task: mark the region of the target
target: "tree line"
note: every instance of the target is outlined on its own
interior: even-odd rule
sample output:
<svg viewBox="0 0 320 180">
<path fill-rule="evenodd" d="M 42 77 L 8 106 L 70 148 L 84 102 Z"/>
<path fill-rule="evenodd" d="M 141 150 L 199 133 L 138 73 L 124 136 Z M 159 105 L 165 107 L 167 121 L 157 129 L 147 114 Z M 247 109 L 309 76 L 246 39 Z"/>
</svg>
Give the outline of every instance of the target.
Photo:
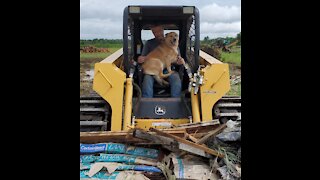
<svg viewBox="0 0 320 180">
<path fill-rule="evenodd" d="M 118 48 L 122 47 L 122 43 L 123 43 L 122 39 L 99 39 L 85 40 L 81 40 L 80 38 L 80 47 L 89 46 L 93 46 L 101 48 L 107 48 L 120 47 Z"/>
<path fill-rule="evenodd" d="M 99 39 L 85 40 L 81 40 L 80 38 L 80 47 L 89 46 L 94 46 L 100 48 L 121 48 L 123 43 L 123 40 L 121 39 Z M 213 46 L 213 45 L 217 46 L 226 45 L 235 41 L 235 40 L 239 40 L 238 41 L 237 45 L 241 45 L 241 32 L 239 32 L 236 37 L 228 37 L 222 38 L 222 37 L 210 39 L 207 35 L 202 41 L 201 39 L 201 45 L 209 45 Z"/>
<path fill-rule="evenodd" d="M 226 45 L 231 43 L 237 40 L 238 40 L 237 44 L 235 45 L 241 45 L 241 32 L 239 32 L 236 37 L 228 37 L 222 38 L 222 37 L 210 39 L 208 36 L 204 37 L 205 38 L 201 41 L 201 45 L 205 45 L 218 46 Z"/>
</svg>

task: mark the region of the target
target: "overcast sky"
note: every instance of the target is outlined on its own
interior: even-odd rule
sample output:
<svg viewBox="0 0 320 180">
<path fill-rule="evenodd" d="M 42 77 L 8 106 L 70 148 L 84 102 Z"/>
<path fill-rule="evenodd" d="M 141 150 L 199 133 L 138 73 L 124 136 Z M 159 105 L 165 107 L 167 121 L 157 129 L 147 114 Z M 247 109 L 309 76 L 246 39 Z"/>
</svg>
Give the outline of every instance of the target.
<svg viewBox="0 0 320 180">
<path fill-rule="evenodd" d="M 80 0 L 80 39 L 92 39 L 96 38 L 111 39 L 122 39 L 122 25 L 123 11 L 126 6 L 131 5 L 190 5 L 195 6 L 199 9 L 200 15 L 200 38 L 202 39 L 206 36 L 212 38 L 229 36 L 234 37 L 241 31 L 241 0 L 157 0 L 159 1 L 153 0 Z"/>
</svg>

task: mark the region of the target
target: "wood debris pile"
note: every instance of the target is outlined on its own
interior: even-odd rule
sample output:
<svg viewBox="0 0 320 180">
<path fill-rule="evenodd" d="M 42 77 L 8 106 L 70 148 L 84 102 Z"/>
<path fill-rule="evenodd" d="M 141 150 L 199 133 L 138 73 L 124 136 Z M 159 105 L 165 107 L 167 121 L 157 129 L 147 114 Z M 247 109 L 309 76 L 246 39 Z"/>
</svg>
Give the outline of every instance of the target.
<svg viewBox="0 0 320 180">
<path fill-rule="evenodd" d="M 210 122 L 194 123 L 179 126 L 169 129 L 160 129 L 150 128 L 149 131 L 137 128 L 132 129 L 128 132 L 80 132 L 80 170 L 80 174 L 82 178 L 109 178 L 119 179 L 131 176 L 135 179 L 219 179 L 224 179 L 228 180 L 241 179 L 241 120 L 235 121 L 230 120 L 224 124 L 220 124 L 218 120 L 214 120 Z M 99 150 L 95 155 L 89 154 L 83 155 L 86 146 L 87 149 Z M 84 157 L 89 158 L 91 165 L 85 163 Z M 114 149 L 111 147 L 119 147 Z M 82 168 L 86 165 L 86 169 Z"/>
</svg>

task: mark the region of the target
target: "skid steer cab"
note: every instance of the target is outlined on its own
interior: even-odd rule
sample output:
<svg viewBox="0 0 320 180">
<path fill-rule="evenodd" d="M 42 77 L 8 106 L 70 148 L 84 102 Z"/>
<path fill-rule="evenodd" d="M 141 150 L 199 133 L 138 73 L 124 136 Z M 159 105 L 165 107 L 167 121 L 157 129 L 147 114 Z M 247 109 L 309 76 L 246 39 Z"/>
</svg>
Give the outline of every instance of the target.
<svg viewBox="0 0 320 180">
<path fill-rule="evenodd" d="M 214 109 L 216 102 L 229 91 L 230 87 L 229 72 L 228 64 L 222 63 L 216 59 L 200 50 L 200 31 L 199 10 L 193 6 L 129 6 L 124 9 L 123 20 L 123 47 L 100 62 L 95 64 L 93 88 L 109 105 L 111 114 L 109 118 L 107 130 L 116 131 L 128 130 L 129 128 L 138 127 L 143 129 L 156 128 L 168 128 L 188 123 L 212 121 L 216 116 Z M 179 45 L 180 55 L 184 58 L 186 65 L 181 65 L 176 67 L 175 71 L 178 72 L 181 79 L 181 97 L 173 98 L 170 95 L 170 87 L 166 87 L 160 86 L 155 80 L 153 98 L 143 98 L 141 91 L 144 76 L 142 68 L 137 62 L 139 56 L 140 56 L 146 40 L 153 38 L 150 28 L 156 24 L 160 24 L 164 26 L 165 33 L 173 31 L 179 35 Z"/>
</svg>

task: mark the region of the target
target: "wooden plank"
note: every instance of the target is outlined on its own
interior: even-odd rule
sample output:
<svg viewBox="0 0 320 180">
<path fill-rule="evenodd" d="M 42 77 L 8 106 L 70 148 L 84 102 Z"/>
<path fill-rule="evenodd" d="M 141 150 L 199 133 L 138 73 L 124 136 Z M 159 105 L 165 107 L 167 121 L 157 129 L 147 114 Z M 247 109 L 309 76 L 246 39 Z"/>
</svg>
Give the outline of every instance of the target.
<svg viewBox="0 0 320 180">
<path fill-rule="evenodd" d="M 112 63 L 120 57 L 122 56 L 123 52 L 123 48 L 120 49 L 113 53 L 109 56 L 100 62 L 101 63 Z"/>
<path fill-rule="evenodd" d="M 180 155 L 180 156 L 184 156 L 185 154 L 185 152 L 189 152 L 195 154 L 205 157 L 209 158 L 213 158 L 213 156 L 212 155 L 205 152 L 204 150 L 191 146 L 184 143 L 179 143 L 179 147 L 178 148 L 182 150 L 184 150 Z"/>
<path fill-rule="evenodd" d="M 138 128 L 135 128 L 133 131 L 133 137 L 138 138 L 145 140 L 152 141 L 150 142 L 157 143 L 163 145 L 171 145 L 174 141 L 172 139 L 168 138 L 164 138 L 160 136 L 158 136 L 155 134 L 151 134 L 142 129 Z"/>
<path fill-rule="evenodd" d="M 216 125 L 220 124 L 219 120 L 211 120 L 213 121 L 203 122 L 198 122 L 194 123 L 182 124 L 175 127 L 175 129 L 187 129 L 201 127 L 205 126 Z"/>
<path fill-rule="evenodd" d="M 198 142 L 198 139 L 193 136 L 189 134 L 188 133 L 188 138 L 194 142 Z"/>
<path fill-rule="evenodd" d="M 145 131 L 142 129 L 136 128 L 133 133 L 133 136 L 137 138 L 139 138 L 150 141 L 156 144 L 161 144 L 164 148 L 169 150 L 173 152 L 180 153 L 180 155 L 182 155 L 188 152 L 199 155 L 204 157 L 211 158 L 212 158 L 212 155 L 208 154 L 204 151 L 201 149 L 196 148 L 192 146 L 179 142 L 171 138 L 165 137 L 166 136 L 161 136 L 154 134 L 150 134 L 150 132 Z M 183 150 L 184 151 L 179 151 L 179 150 Z"/>
<path fill-rule="evenodd" d="M 133 133 L 132 132 L 118 131 L 119 132 L 111 131 L 103 131 L 101 132 L 80 132 L 80 143 L 91 143 L 110 142 L 129 143 L 143 143 L 148 142 L 148 141 L 133 137 Z M 177 136 L 181 137 L 184 135 L 184 131 L 182 130 L 171 130 L 167 133 L 173 134 Z M 151 133 L 154 134 L 156 133 Z"/>
<path fill-rule="evenodd" d="M 80 132 L 80 143 L 101 143 L 106 142 L 131 143 L 146 142 L 146 141 L 136 138 L 135 139 L 132 135 L 132 133 L 122 132 Z"/>
<path fill-rule="evenodd" d="M 197 144 L 202 144 L 206 142 L 209 138 L 218 134 L 224 130 L 227 126 L 226 124 L 223 124 L 216 129 L 210 132 L 206 135 L 205 136 L 198 140 Z"/>
<path fill-rule="evenodd" d="M 189 134 L 202 133 L 207 133 L 217 128 L 218 127 L 220 126 L 218 125 L 211 125 L 207 126 L 196 127 L 190 128 L 186 128 L 186 130 Z"/>
<path fill-rule="evenodd" d="M 150 131 L 155 132 L 160 135 L 163 136 L 171 138 L 179 142 L 180 143 L 182 143 L 196 148 L 200 149 L 209 154 L 220 157 L 221 158 L 225 157 L 224 156 L 224 155 L 214 150 L 198 144 L 191 142 L 180 137 L 176 136 L 172 134 L 169 134 L 165 132 L 152 128 L 150 128 Z"/>
<path fill-rule="evenodd" d="M 154 144 L 159 144 L 166 149 L 167 149 L 173 152 L 177 152 L 178 150 L 178 143 L 172 139 L 171 139 L 167 137 L 159 136 L 154 133 L 148 132 L 144 130 L 139 128 L 135 128 L 133 132 L 133 136 L 137 138 L 141 138 L 141 139 L 149 141 L 153 143 Z"/>
<path fill-rule="evenodd" d="M 209 63 L 212 64 L 222 64 L 222 62 L 210 55 L 201 50 L 200 49 L 199 56 Z"/>
<path fill-rule="evenodd" d="M 204 133 L 201 133 L 195 132 L 193 135 L 195 138 L 200 139 L 209 133 L 206 132 Z"/>
<path fill-rule="evenodd" d="M 218 127 L 220 124 L 219 120 L 211 120 L 213 121 L 205 122 L 201 122 L 186 124 L 180 125 L 174 128 L 176 130 L 187 130 L 185 131 L 189 134 L 200 133 L 206 133 Z"/>
<path fill-rule="evenodd" d="M 185 133 L 185 138 L 183 139 L 189 139 L 194 142 L 196 142 L 194 143 L 198 142 L 198 139 L 191 135 L 186 132 Z"/>
</svg>

